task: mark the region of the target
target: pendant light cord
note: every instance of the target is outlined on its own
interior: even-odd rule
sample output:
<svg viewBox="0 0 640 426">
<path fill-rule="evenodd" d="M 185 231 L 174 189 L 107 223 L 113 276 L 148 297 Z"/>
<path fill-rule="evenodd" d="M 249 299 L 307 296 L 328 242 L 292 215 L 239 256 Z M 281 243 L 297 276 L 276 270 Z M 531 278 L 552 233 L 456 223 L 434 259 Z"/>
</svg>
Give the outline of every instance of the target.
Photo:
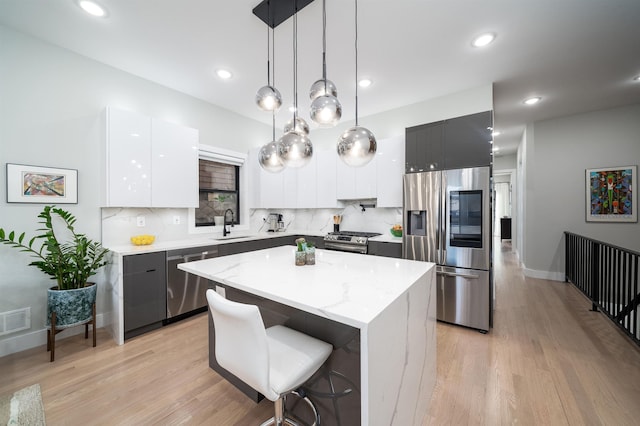
<svg viewBox="0 0 640 426">
<path fill-rule="evenodd" d="M 323 8 L 322 12 L 323 24 L 323 77 L 325 88 L 325 96 L 327 93 L 327 88 L 326 65 L 326 0 L 323 0 L 322 6 Z"/>
<path fill-rule="evenodd" d="M 296 3 L 293 18 L 293 45 L 294 53 L 293 51 L 294 67 L 293 73 L 294 83 L 294 117 L 293 128 L 295 128 L 295 124 L 297 116 L 298 105 L 297 98 L 297 5 Z"/>
<path fill-rule="evenodd" d="M 355 0 L 355 78 L 355 120 L 356 128 L 358 125 L 358 2 L 359 1 Z"/>
<path fill-rule="evenodd" d="M 275 84 L 275 28 L 271 26 L 271 42 L 272 48 L 271 52 L 272 58 L 271 64 L 272 62 L 272 68 L 271 77 L 272 85 L 275 89 L 276 82 Z"/>
<path fill-rule="evenodd" d="M 270 51 L 270 32 L 271 14 L 270 1 L 267 1 L 268 14 L 267 23 L 267 59 L 268 57 L 267 65 L 267 85 L 271 87 L 271 77 L 270 73 L 271 71 L 270 56 L 271 58 Z"/>
</svg>

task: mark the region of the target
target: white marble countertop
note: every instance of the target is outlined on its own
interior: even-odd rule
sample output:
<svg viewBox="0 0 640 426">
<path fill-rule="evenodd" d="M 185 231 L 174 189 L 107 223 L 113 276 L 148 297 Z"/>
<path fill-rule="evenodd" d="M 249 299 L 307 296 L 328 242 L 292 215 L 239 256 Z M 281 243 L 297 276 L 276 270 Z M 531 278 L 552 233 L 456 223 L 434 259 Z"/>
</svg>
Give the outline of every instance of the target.
<svg viewBox="0 0 640 426">
<path fill-rule="evenodd" d="M 235 288 L 362 329 L 369 324 L 392 303 L 433 267 L 433 263 L 322 250 L 316 250 L 316 265 L 295 266 L 293 245 L 273 248 L 180 264 L 178 268 Z"/>
<path fill-rule="evenodd" d="M 152 245 L 138 246 L 131 244 L 110 246 L 106 247 L 113 252 L 122 255 L 126 255 L 139 254 L 195 247 L 211 246 L 224 244 L 290 236 L 292 238 L 298 235 L 323 236 L 327 233 L 308 231 L 267 232 L 258 232 L 252 233 L 248 231 L 240 231 L 234 232 L 233 230 L 226 238 L 219 234 L 198 235 L 188 239 L 164 241 L 155 241 Z M 291 244 L 295 243 L 293 238 Z"/>
</svg>

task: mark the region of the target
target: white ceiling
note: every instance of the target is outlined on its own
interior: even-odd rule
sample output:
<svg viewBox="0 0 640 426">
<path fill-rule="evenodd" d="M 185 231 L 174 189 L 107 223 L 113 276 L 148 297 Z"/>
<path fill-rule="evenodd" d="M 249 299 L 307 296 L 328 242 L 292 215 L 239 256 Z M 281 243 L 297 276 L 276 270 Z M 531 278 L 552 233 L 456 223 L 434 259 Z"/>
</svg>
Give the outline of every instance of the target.
<svg viewBox="0 0 640 426">
<path fill-rule="evenodd" d="M 561 116 L 640 102 L 640 83 L 631 80 L 640 73 L 640 0 L 359 0 L 359 75 L 375 81 L 369 89 L 359 89 L 359 117 L 488 84 L 494 83 L 495 128 L 502 133 L 493 139 L 502 154 L 514 153 L 526 123 Z M 271 125 L 271 114 L 258 110 L 254 103 L 255 91 L 266 82 L 267 26 L 251 13 L 260 0 L 99 0 L 109 11 L 108 19 L 87 16 L 72 0 L 0 0 L 0 23 L 104 63 Z M 354 119 L 354 1 L 327 0 L 327 75 L 338 87 L 344 120 Z M 298 102 L 303 118 L 308 119 L 308 88 L 322 73 L 321 57 L 322 1 L 316 0 L 298 14 Z M 287 105 L 292 104 L 292 27 L 290 19 L 276 28 L 276 83 Z M 488 30 L 497 34 L 496 42 L 483 49 L 472 48 L 471 38 Z M 234 72 L 233 80 L 222 82 L 213 73 L 222 66 Z M 544 101 L 533 107 L 524 106 L 521 100 L 532 95 L 542 96 Z M 276 115 L 279 128 L 292 116 L 284 107 Z"/>
</svg>

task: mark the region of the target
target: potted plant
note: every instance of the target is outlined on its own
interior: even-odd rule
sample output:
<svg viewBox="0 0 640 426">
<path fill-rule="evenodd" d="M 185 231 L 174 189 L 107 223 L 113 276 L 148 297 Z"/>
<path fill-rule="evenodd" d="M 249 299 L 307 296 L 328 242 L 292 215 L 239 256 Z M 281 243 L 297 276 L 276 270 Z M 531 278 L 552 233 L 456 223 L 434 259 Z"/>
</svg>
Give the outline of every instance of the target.
<svg viewBox="0 0 640 426">
<path fill-rule="evenodd" d="M 43 227 L 38 229 L 40 233 L 27 241 L 24 232 L 19 235 L 13 231 L 7 233 L 0 227 L 0 242 L 16 248 L 31 255 L 35 259 L 29 265 L 34 266 L 56 281 L 57 285 L 48 289 L 47 306 L 47 325 L 50 330 L 48 345 L 55 340 L 51 338 L 58 330 L 81 324 L 87 324 L 93 320 L 95 345 L 95 314 L 96 284 L 87 282 L 98 270 L 107 263 L 106 258 L 108 251 L 98 242 L 92 241 L 83 234 L 77 233 L 74 227 L 76 219 L 71 213 L 54 206 L 46 206 L 38 216 Z"/>
</svg>

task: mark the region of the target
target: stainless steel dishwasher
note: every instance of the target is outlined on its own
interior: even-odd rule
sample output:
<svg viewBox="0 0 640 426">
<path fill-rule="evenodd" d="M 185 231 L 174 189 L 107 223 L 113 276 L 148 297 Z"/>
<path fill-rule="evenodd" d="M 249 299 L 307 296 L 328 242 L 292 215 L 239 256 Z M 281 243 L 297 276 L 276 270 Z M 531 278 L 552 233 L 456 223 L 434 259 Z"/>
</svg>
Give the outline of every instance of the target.
<svg viewBox="0 0 640 426">
<path fill-rule="evenodd" d="M 217 246 L 209 246 L 167 251 L 167 320 L 176 320 L 194 313 L 205 311 L 207 308 L 206 291 L 209 286 L 210 280 L 188 273 L 177 268 L 177 264 L 218 257 L 218 250 Z"/>
</svg>

